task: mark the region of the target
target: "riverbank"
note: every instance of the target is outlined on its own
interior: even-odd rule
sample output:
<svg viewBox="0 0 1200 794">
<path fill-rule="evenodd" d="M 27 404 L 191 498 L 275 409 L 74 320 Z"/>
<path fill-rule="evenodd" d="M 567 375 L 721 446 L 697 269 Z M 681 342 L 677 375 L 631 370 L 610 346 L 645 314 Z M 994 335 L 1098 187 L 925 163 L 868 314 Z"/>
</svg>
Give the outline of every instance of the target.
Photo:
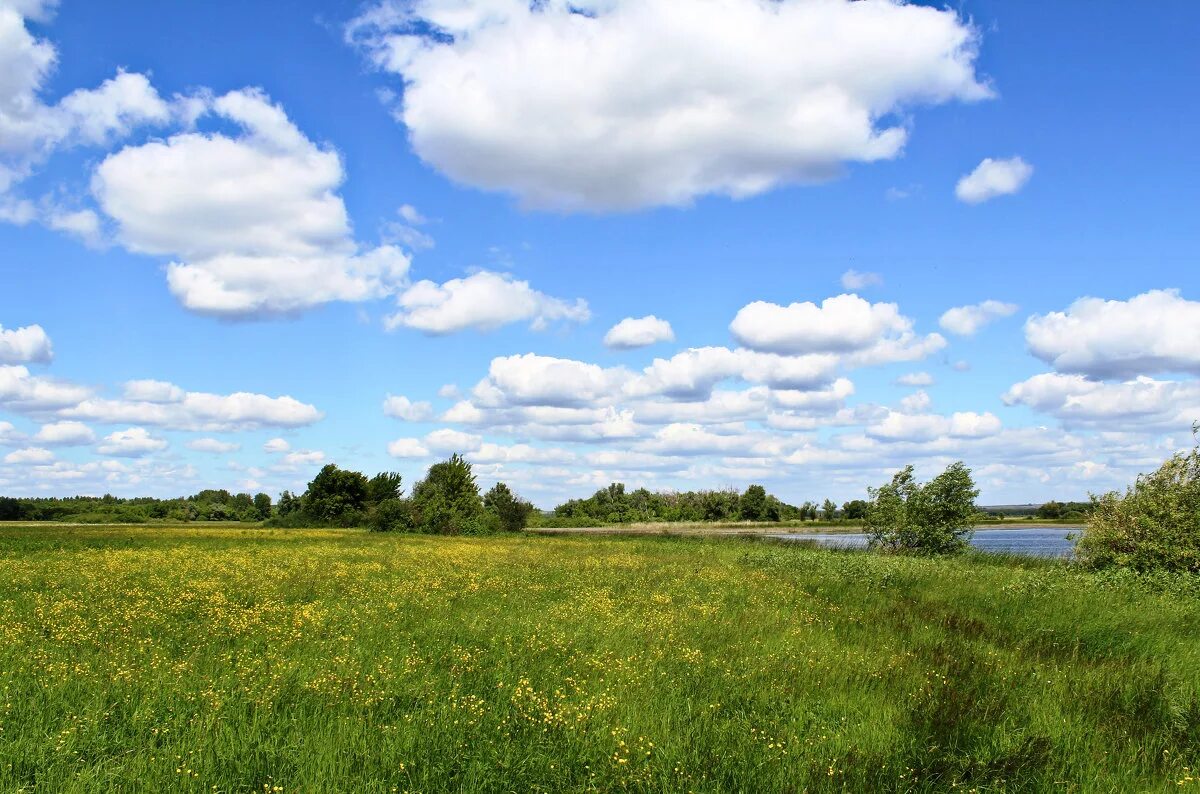
<svg viewBox="0 0 1200 794">
<path fill-rule="evenodd" d="M 864 532 L 861 523 L 786 522 L 772 523 L 753 522 L 726 523 L 656 522 L 586 527 L 529 527 L 526 532 L 548 535 L 621 535 L 636 536 L 659 535 L 693 537 L 770 536 L 792 533 L 843 534 L 856 534 Z M 1083 531 L 1084 525 L 1075 522 L 1047 521 L 1009 520 L 980 523 L 976 529 L 1031 529 L 1045 526 L 1070 531 Z"/>
</svg>

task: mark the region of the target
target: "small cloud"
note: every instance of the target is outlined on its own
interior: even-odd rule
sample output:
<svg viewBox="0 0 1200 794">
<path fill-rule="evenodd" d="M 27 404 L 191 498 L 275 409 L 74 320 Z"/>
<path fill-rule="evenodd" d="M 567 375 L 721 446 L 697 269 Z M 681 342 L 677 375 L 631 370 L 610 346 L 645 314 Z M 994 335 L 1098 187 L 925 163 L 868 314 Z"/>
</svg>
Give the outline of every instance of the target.
<svg viewBox="0 0 1200 794">
<path fill-rule="evenodd" d="M 1010 316 L 1018 310 L 1018 305 L 992 300 L 987 300 L 981 303 L 952 308 L 941 315 L 939 322 L 942 328 L 957 335 L 970 336 L 976 333 L 983 327 L 994 320 Z"/>
<path fill-rule="evenodd" d="M 976 204 L 1001 196 L 1017 193 L 1031 179 L 1034 168 L 1019 157 L 1015 156 L 1007 159 L 998 159 L 986 158 L 969 174 L 965 175 L 958 181 L 955 191 L 957 198 L 965 203 Z"/>
<path fill-rule="evenodd" d="M 186 445 L 189 449 L 196 451 L 219 454 L 234 452 L 240 449 L 240 444 L 232 442 L 226 442 L 213 438 L 200 438 L 188 442 Z"/>
<path fill-rule="evenodd" d="M 41 448 L 30 447 L 13 451 L 7 454 L 3 459 L 6 464 L 43 464 L 52 462 L 55 456 L 51 451 Z"/>
<path fill-rule="evenodd" d="M 389 455 L 398 458 L 423 458 L 429 456 L 429 450 L 421 444 L 420 439 L 410 438 L 402 438 L 394 441 L 389 444 L 387 450 Z"/>
<path fill-rule="evenodd" d="M 166 440 L 152 436 L 145 428 L 137 427 L 132 427 L 122 431 L 117 431 L 106 436 L 98 449 L 101 454 L 120 457 L 139 457 L 166 449 L 169 444 Z"/>
<path fill-rule="evenodd" d="M 895 382 L 897 385 L 913 387 L 923 387 L 933 385 L 935 379 L 928 372 L 920 371 L 904 374 L 897 378 Z"/>
<path fill-rule="evenodd" d="M 285 439 L 276 437 L 271 439 L 264 443 L 263 450 L 270 454 L 278 454 L 287 452 L 291 449 L 290 445 Z"/>
<path fill-rule="evenodd" d="M 625 318 L 611 328 L 604 337 L 604 344 L 611 349 L 633 349 L 647 346 L 662 342 L 674 341 L 675 337 L 673 330 L 668 321 L 660 319 L 653 315 L 638 318 Z"/>
<path fill-rule="evenodd" d="M 418 422 L 425 421 L 433 417 L 433 406 L 427 401 L 414 402 L 403 396 L 387 395 L 383 405 L 384 414 L 391 417 L 407 421 Z"/>
<path fill-rule="evenodd" d="M 883 279 L 880 274 L 872 272 L 862 272 L 852 269 L 843 273 L 841 277 L 841 284 L 844 289 L 851 290 L 859 290 L 883 285 Z"/>
</svg>

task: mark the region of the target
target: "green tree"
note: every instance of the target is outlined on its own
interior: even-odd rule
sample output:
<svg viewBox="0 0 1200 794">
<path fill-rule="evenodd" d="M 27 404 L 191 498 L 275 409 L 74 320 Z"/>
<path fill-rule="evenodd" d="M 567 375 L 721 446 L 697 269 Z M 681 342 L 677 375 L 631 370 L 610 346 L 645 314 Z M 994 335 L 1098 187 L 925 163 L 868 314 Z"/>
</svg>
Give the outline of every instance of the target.
<svg viewBox="0 0 1200 794">
<path fill-rule="evenodd" d="M 367 501 L 373 505 L 391 499 L 399 499 L 403 497 L 402 476 L 395 472 L 380 472 L 370 479 L 367 486 Z"/>
<path fill-rule="evenodd" d="M 21 502 L 15 498 L 7 497 L 0 497 L 0 521 L 16 521 L 22 519 L 24 512 Z"/>
<path fill-rule="evenodd" d="M 414 485 L 412 499 L 421 530 L 439 534 L 473 534 L 482 530 L 483 505 L 472 469 L 471 464 L 457 453 L 447 460 L 431 466 L 424 479 Z"/>
<path fill-rule="evenodd" d="M 367 478 L 359 472 L 340 469 L 334 464 L 327 464 L 309 484 L 307 490 L 302 498 L 304 511 L 312 518 L 323 521 L 346 522 L 356 520 L 367 504 Z"/>
<path fill-rule="evenodd" d="M 1200 447 L 1187 454 L 1178 454 L 1169 459 L 1155 472 L 1139 477 L 1123 496 L 1114 491 L 1098 498 L 1085 530 L 1076 542 L 1076 553 L 1081 562 L 1092 568 L 1123 567 L 1142 572 L 1156 570 L 1183 571 L 1200 574 Z"/>
<path fill-rule="evenodd" d="M 827 498 L 822 505 L 823 518 L 827 520 L 833 520 L 836 516 L 837 506 L 832 500 Z"/>
<path fill-rule="evenodd" d="M 868 508 L 868 503 L 864 500 L 859 499 L 846 502 L 842 505 L 843 515 L 845 518 L 857 520 L 865 518 Z"/>
<path fill-rule="evenodd" d="M 1065 511 L 1065 507 L 1062 503 L 1052 500 L 1039 507 L 1036 511 L 1036 517 L 1043 519 L 1057 519 L 1062 517 Z"/>
<path fill-rule="evenodd" d="M 302 503 L 299 497 L 295 496 L 289 490 L 284 490 L 280 495 L 277 508 L 279 516 L 287 516 L 299 512 L 302 508 Z"/>
<path fill-rule="evenodd" d="M 403 498 L 388 498 L 374 504 L 369 510 L 366 523 L 369 530 L 378 532 L 411 530 L 416 527 L 415 510 L 411 501 Z"/>
<path fill-rule="evenodd" d="M 265 520 L 271 516 L 271 511 L 272 505 L 270 496 L 265 493 L 259 493 L 254 496 L 253 503 L 256 512 L 260 520 Z"/>
<path fill-rule="evenodd" d="M 870 501 L 865 519 L 865 528 L 873 547 L 924 554 L 941 554 L 962 552 L 967 547 L 976 517 L 975 499 L 978 495 L 969 468 L 957 461 L 927 484 L 917 483 L 912 465 L 897 473 L 889 484 L 869 490 Z"/>
<path fill-rule="evenodd" d="M 764 487 L 757 484 L 751 484 L 741 496 L 739 501 L 740 515 L 743 520 L 756 521 L 763 521 L 767 519 L 768 507 L 768 497 Z"/>
<path fill-rule="evenodd" d="M 506 531 L 519 531 L 524 529 L 533 510 L 533 505 L 515 495 L 505 483 L 497 482 L 483 497 L 484 508 L 490 513 L 494 515 L 498 521 L 500 528 Z"/>
</svg>

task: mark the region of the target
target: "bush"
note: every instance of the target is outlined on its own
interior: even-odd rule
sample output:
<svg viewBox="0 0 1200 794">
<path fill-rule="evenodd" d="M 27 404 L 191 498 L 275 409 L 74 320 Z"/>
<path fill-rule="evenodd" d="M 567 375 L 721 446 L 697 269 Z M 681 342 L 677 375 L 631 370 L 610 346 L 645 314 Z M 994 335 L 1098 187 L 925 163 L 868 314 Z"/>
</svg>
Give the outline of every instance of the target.
<svg viewBox="0 0 1200 794">
<path fill-rule="evenodd" d="M 479 534 L 486 531 L 483 506 L 472 470 L 471 464 L 455 453 L 448 460 L 432 465 L 425 478 L 414 486 L 412 497 L 418 530 L 436 534 Z"/>
<path fill-rule="evenodd" d="M 488 513 L 495 517 L 498 528 L 504 531 L 519 531 L 525 528 L 534 509 L 532 504 L 517 497 L 505 483 L 499 481 L 488 491 L 483 500 L 484 507 Z"/>
<path fill-rule="evenodd" d="M 969 469 L 957 461 L 926 485 L 916 482 L 911 465 L 896 474 L 890 483 L 877 489 L 869 489 L 870 500 L 868 504 L 864 524 L 871 547 L 921 554 L 945 554 L 962 552 L 967 548 L 977 516 L 974 500 L 978 496 Z"/>
<path fill-rule="evenodd" d="M 1194 449 L 1191 453 L 1174 455 L 1152 474 L 1141 476 L 1124 496 L 1113 491 L 1099 498 L 1085 530 L 1076 542 L 1076 554 L 1082 563 L 1093 568 L 1121 567 L 1141 572 L 1159 571 L 1200 573 L 1200 449 Z"/>
<path fill-rule="evenodd" d="M 366 522 L 368 529 L 379 532 L 390 531 L 404 531 L 413 529 L 416 523 L 413 506 L 409 500 L 398 498 L 388 498 L 379 502 L 369 511 Z"/>
</svg>

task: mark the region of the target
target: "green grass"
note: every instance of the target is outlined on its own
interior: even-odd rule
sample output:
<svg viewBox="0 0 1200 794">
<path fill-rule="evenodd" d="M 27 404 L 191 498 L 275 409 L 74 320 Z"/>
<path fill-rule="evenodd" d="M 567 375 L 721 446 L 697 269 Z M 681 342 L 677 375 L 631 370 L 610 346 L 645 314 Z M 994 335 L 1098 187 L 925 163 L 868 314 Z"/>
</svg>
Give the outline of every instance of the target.
<svg viewBox="0 0 1200 794">
<path fill-rule="evenodd" d="M 886 790 L 1155 791 L 1200 784 L 1200 590 L 1188 578 L 1157 582 L 1084 574 L 1059 563 L 973 556 L 959 560 L 896 558 L 730 539 L 525 537 L 466 539 L 371 535 L 355 531 L 49 527 L 0 530 L 0 791 L 719 791 Z"/>
</svg>

